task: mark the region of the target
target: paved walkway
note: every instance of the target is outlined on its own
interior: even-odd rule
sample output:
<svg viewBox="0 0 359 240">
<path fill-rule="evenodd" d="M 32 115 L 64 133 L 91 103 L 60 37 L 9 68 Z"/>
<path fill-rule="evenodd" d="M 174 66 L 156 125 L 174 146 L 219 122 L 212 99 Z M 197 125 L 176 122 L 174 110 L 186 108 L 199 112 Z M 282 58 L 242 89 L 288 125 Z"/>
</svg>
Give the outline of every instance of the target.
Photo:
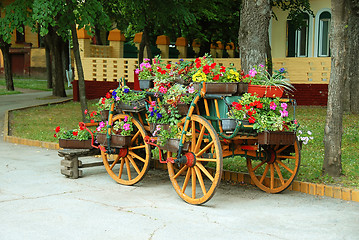
<svg viewBox="0 0 359 240">
<path fill-rule="evenodd" d="M 213 198 L 203 206 L 193 206 L 185 203 L 176 194 L 165 171 L 157 170 L 150 170 L 147 176 L 138 185 L 129 187 L 117 184 L 110 178 L 102 167 L 84 169 L 84 177 L 74 180 L 69 179 L 60 174 L 60 158 L 56 155 L 58 151 L 6 143 L 0 139 L 0 217 L 0 240 L 23 239 L 29 240 L 52 239 L 101 239 L 149 239 L 153 240 L 182 239 L 330 239 L 359 239 L 359 203 L 324 197 L 314 196 L 291 191 L 273 195 L 265 193 L 252 186 L 233 185 L 223 182 Z M 41 93 L 10 96 L 0 96 L 0 112 L 2 116 L 6 109 L 41 103 L 42 100 L 36 100 L 38 95 L 44 96 L 52 93 Z"/>
</svg>

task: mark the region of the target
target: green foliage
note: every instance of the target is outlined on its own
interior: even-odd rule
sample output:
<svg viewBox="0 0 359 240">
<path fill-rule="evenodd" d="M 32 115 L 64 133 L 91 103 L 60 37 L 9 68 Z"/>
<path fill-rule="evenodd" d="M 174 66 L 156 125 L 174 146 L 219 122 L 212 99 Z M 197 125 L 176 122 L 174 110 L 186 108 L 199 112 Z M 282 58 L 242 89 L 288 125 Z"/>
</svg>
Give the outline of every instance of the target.
<svg viewBox="0 0 359 240">
<path fill-rule="evenodd" d="M 61 127 L 57 127 L 56 130 L 56 134 L 55 136 L 59 139 L 66 139 L 79 140 L 81 141 L 91 139 L 92 136 L 91 135 L 87 130 L 78 128 L 77 129 L 67 130 L 63 130 L 59 128 Z"/>
<path fill-rule="evenodd" d="M 117 88 L 113 93 L 116 97 L 116 101 L 118 101 L 128 104 L 133 101 L 137 101 L 145 98 L 145 92 L 137 92 L 132 90 L 128 87 L 127 86 L 121 87 L 121 86 Z"/>
</svg>

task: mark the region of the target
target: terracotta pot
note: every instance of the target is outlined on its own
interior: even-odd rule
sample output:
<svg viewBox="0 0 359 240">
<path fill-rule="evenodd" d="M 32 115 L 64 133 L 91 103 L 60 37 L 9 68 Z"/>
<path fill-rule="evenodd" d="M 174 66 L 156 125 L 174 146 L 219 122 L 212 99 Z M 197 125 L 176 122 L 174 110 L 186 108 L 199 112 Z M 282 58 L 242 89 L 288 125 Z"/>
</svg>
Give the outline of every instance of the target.
<svg viewBox="0 0 359 240">
<path fill-rule="evenodd" d="M 257 85 L 253 85 L 249 84 L 248 87 L 248 93 L 254 94 L 255 92 L 258 96 L 259 97 L 273 97 L 271 98 L 278 97 L 282 97 L 283 93 L 283 89 L 280 87 L 271 86 Z"/>
<path fill-rule="evenodd" d="M 280 145 L 292 145 L 294 144 L 296 139 L 296 135 L 295 132 L 277 131 L 266 131 L 258 133 L 258 143 L 260 144 L 269 145 L 267 144 Z"/>
<path fill-rule="evenodd" d="M 167 142 L 162 146 L 158 146 L 163 150 L 173 152 L 177 152 L 179 149 L 179 145 L 180 139 L 177 139 L 171 138 L 167 140 Z M 188 151 L 189 146 L 189 142 L 185 142 L 182 148 L 182 151 Z"/>
<path fill-rule="evenodd" d="M 110 139 L 112 148 L 113 147 L 125 147 L 129 146 L 132 138 L 132 136 L 131 136 L 111 135 L 111 139 Z M 97 136 L 97 141 L 100 145 L 104 146 L 108 146 L 107 139 L 107 134 L 103 133 L 98 133 Z"/>
<path fill-rule="evenodd" d="M 206 93 L 209 94 L 217 94 L 222 95 L 220 94 L 231 95 L 237 93 L 237 83 L 221 83 L 211 82 L 207 82 L 206 84 L 205 82 L 206 88 Z M 195 90 L 201 91 L 201 83 L 197 82 L 196 81 L 193 85 Z"/>
<path fill-rule="evenodd" d="M 60 148 L 77 149 L 91 149 L 92 147 L 91 145 L 92 139 L 87 140 L 83 140 L 65 139 L 59 139 L 59 146 Z"/>
</svg>

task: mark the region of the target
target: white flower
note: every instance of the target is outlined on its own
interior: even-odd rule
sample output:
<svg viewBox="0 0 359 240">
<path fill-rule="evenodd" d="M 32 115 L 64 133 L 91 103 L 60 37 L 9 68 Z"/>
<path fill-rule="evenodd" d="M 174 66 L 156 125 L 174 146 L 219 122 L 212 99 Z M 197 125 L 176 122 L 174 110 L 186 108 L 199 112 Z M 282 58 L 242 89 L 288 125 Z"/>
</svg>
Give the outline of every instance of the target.
<svg viewBox="0 0 359 240">
<path fill-rule="evenodd" d="M 306 132 L 310 135 L 312 135 L 312 132 L 310 131 Z"/>
</svg>

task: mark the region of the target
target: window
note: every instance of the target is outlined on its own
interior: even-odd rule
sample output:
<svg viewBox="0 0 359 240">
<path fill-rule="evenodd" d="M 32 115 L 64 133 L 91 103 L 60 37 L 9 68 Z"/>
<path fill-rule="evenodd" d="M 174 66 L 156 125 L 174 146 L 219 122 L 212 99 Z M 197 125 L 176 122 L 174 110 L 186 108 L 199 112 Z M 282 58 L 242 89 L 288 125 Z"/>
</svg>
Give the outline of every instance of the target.
<svg viewBox="0 0 359 240">
<path fill-rule="evenodd" d="M 303 21 L 303 26 L 302 26 L 298 29 L 297 30 L 292 20 L 287 20 L 287 57 L 308 57 L 309 39 L 309 15 L 305 13 Z"/>
<path fill-rule="evenodd" d="M 321 57 L 325 57 L 330 56 L 329 41 L 329 35 L 331 19 L 331 14 L 328 12 L 322 12 L 319 17 L 319 21 L 318 32 L 319 35 L 318 40 L 318 56 Z"/>
</svg>

